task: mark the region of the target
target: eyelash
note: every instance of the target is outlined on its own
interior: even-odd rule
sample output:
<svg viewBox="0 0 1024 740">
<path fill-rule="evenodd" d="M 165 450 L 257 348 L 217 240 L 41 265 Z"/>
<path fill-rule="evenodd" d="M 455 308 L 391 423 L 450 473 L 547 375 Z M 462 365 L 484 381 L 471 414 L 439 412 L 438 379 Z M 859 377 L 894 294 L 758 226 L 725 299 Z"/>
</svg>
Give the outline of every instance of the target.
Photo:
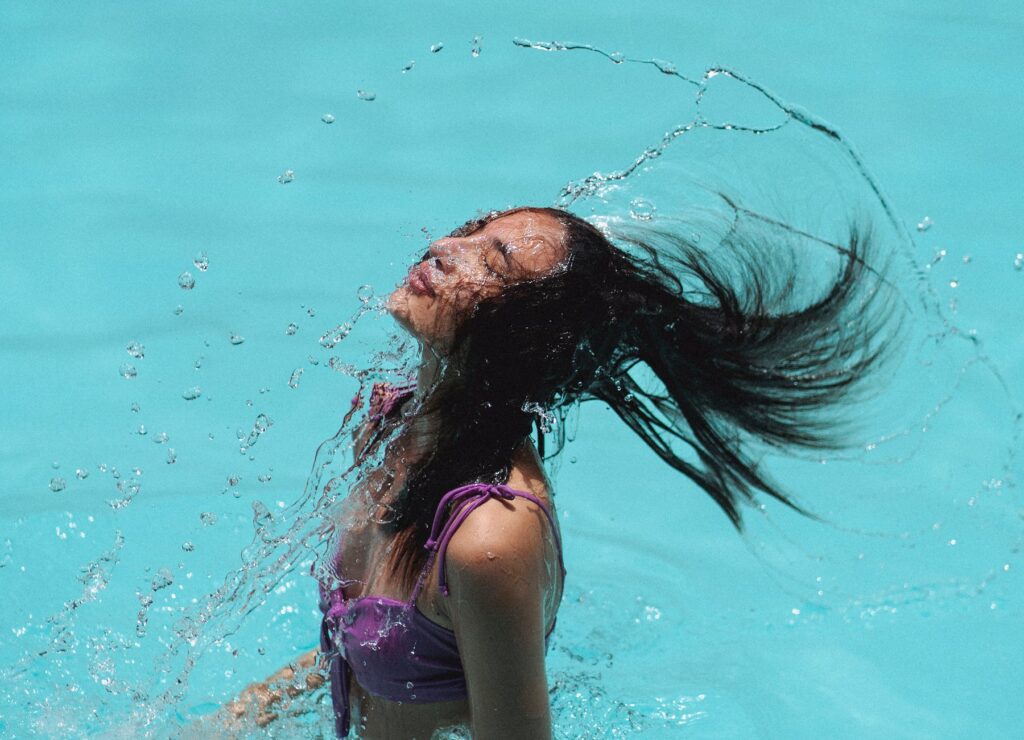
<svg viewBox="0 0 1024 740">
<path fill-rule="evenodd" d="M 504 275 L 500 274 L 490 266 L 486 258 L 486 252 L 483 256 L 483 263 L 488 272 L 500 279 L 504 279 Z M 503 256 L 507 255 L 507 246 L 502 242 L 495 240 L 495 246 Z"/>
</svg>

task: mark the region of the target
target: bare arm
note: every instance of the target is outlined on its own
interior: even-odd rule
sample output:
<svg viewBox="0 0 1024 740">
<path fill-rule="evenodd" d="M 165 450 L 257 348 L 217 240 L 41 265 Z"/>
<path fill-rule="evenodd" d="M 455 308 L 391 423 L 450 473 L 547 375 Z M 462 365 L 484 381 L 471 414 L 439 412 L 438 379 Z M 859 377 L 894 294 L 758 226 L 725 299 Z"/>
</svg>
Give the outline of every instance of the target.
<svg viewBox="0 0 1024 740">
<path fill-rule="evenodd" d="M 551 737 L 551 720 L 545 669 L 543 597 L 546 583 L 541 526 L 536 517 L 519 502 L 511 512 L 495 500 L 483 506 L 459 528 L 448 549 L 449 607 L 467 680 L 473 737 L 482 740 L 543 739 Z"/>
<path fill-rule="evenodd" d="M 318 650 L 314 649 L 300 656 L 295 660 L 262 681 L 252 683 L 242 691 L 237 700 L 230 703 L 226 707 L 230 720 L 242 721 L 246 716 L 251 716 L 257 725 L 263 727 L 278 718 L 278 711 L 288 705 L 286 699 L 293 699 L 303 694 L 320 688 L 325 682 L 325 677 L 317 664 Z"/>
</svg>

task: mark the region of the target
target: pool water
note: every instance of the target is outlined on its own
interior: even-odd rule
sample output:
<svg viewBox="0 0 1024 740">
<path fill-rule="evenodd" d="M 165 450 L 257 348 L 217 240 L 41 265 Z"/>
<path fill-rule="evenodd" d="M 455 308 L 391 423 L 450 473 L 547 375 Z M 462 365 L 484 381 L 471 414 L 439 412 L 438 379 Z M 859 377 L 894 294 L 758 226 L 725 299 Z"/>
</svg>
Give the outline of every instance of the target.
<svg viewBox="0 0 1024 740">
<path fill-rule="evenodd" d="M 16 1 L 0 7 L 0 39 L 8 64 L 0 116 L 7 175 L 0 189 L 3 398 L 0 402 L 0 581 L 9 595 L 0 611 L 0 734 L 11 737 L 188 735 L 210 711 L 317 642 L 314 560 L 315 450 L 335 434 L 357 385 L 352 368 L 393 368 L 409 351 L 388 343 L 394 327 L 375 307 L 426 244 L 482 209 L 559 202 L 602 222 L 675 226 L 715 203 L 718 189 L 802 228 L 832 233 L 849 213 L 875 223 L 908 318 L 901 359 L 854 412 L 858 442 L 844 454 L 764 458 L 772 474 L 825 522 L 807 520 L 770 504 L 750 510 L 741 536 L 709 499 L 663 464 L 600 404 L 585 404 L 562 421 L 573 439 L 552 467 L 570 577 L 547 662 L 558 737 L 1015 737 L 1020 721 L 1023 506 L 1018 495 L 1024 255 L 1018 208 L 1024 146 L 1015 105 L 1022 95 L 1021 13 L 1008 1 L 966 11 L 953 4 L 870 2 L 842 10 L 798 3 L 642 4 L 446 6 L 384 12 L 370 2 L 253 7 L 235 3 L 41 5 Z M 305 736 L 328 731 L 323 706 L 309 704 L 258 735 Z M 809 273 L 828 257 L 809 253 Z"/>
</svg>

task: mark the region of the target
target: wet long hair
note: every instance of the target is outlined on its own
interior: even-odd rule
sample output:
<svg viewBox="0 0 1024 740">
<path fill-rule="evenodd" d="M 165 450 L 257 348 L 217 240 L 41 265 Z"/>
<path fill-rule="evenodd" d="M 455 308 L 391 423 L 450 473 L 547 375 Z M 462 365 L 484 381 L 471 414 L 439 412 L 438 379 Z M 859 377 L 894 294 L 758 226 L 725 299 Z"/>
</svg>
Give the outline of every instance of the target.
<svg viewBox="0 0 1024 740">
<path fill-rule="evenodd" d="M 511 284 L 499 295 L 481 300 L 458 328 L 442 379 L 417 411 L 439 421 L 433 448 L 412 464 L 387 526 L 396 537 L 392 563 L 399 577 L 410 583 L 423 566 L 431 520 L 444 492 L 471 482 L 506 483 L 513 453 L 532 431 L 537 409 L 557 411 L 579 401 L 598 400 L 606 404 L 662 459 L 712 497 L 738 529 L 742 524 L 740 504 L 763 494 L 802 511 L 759 467 L 755 453 L 764 448 L 834 448 L 844 443 L 835 412 L 819 413 L 851 397 L 889 345 L 885 328 L 890 315 L 879 290 L 879 272 L 869 264 L 870 232 L 854 226 L 843 243 L 830 244 L 730 204 L 732 220 L 717 239 L 698 239 L 679 230 L 642 227 L 606 233 L 569 212 L 550 208 L 528 208 L 554 217 L 565 229 L 565 268 L 539 279 Z M 813 296 L 804 288 L 793 241 L 808 238 L 830 248 L 834 271 Z M 452 233 L 457 236 L 469 235 L 508 210 L 473 220 Z M 638 377 L 646 365 L 651 381 Z"/>
</svg>

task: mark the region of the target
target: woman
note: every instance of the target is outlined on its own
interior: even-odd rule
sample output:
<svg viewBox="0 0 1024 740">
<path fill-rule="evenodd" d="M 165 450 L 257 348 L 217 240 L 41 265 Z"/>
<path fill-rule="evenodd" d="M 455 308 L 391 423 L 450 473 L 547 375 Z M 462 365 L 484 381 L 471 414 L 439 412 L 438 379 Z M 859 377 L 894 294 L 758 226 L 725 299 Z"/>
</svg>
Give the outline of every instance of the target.
<svg viewBox="0 0 1024 740">
<path fill-rule="evenodd" d="M 587 399 L 601 399 L 662 458 L 707 491 L 739 527 L 739 503 L 761 492 L 796 507 L 759 469 L 748 448 L 752 439 L 776 446 L 824 447 L 837 443 L 834 427 L 814 414 L 849 391 L 880 356 L 877 286 L 869 286 L 862 241 L 855 232 L 839 252 L 838 270 L 824 291 L 794 307 L 802 292 L 785 248 L 796 232 L 740 209 L 712 252 L 667 231 L 619 236 L 617 248 L 596 227 L 565 211 L 548 208 L 518 208 L 474 220 L 434 243 L 388 300 L 388 311 L 419 341 L 423 355 L 415 381 L 404 387 L 375 386 L 368 417 L 355 436 L 355 458 L 369 461 L 339 514 L 335 582 L 322 585 L 323 643 L 339 736 L 355 725 L 365 737 L 429 737 L 440 728 L 467 726 L 476 738 L 544 738 L 552 734 L 543 660 L 563 589 L 561 541 L 549 482 L 544 472 L 544 430 L 537 424 L 538 451 L 530 436 L 539 412 Z M 262 712 L 257 721 L 272 720 L 279 694 L 260 684 L 245 697 Z M 642 362 L 657 380 L 642 384 L 631 369 Z M 314 688 L 319 682 L 312 674 L 299 686 Z M 672 448 L 674 440 L 690 447 L 688 455 Z"/>
</svg>

